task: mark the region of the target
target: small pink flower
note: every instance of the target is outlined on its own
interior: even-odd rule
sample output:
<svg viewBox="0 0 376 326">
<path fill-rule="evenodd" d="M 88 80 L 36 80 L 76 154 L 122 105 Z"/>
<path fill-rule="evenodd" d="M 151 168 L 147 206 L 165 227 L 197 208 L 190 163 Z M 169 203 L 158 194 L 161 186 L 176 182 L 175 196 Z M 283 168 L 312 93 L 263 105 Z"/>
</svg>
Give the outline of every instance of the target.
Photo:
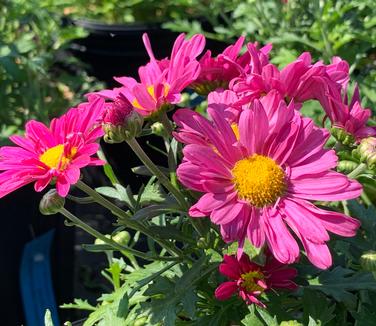
<svg viewBox="0 0 376 326">
<path fill-rule="evenodd" d="M 362 108 L 358 86 L 356 86 L 354 92 L 351 102 L 349 103 L 346 95 L 341 99 L 341 92 L 335 89 L 325 91 L 321 98 L 321 102 L 327 115 L 331 122 L 333 127 L 341 128 L 342 129 L 353 136 L 355 140 L 359 142 L 363 138 L 371 136 L 376 136 L 376 127 L 367 126 L 367 122 L 372 114 L 371 110 Z M 347 87 L 345 87 L 344 92 L 347 93 Z"/>
<path fill-rule="evenodd" d="M 67 196 L 71 184 L 75 184 L 79 178 L 81 168 L 91 165 L 100 165 L 104 162 L 91 156 L 97 152 L 99 146 L 96 142 L 103 134 L 99 119 L 102 114 L 104 103 L 103 99 L 90 97 L 89 103 L 83 103 L 79 107 L 70 109 L 67 113 L 59 118 L 53 119 L 49 127 L 39 122 L 32 120 L 26 123 L 26 132 L 24 137 L 16 135 L 9 138 L 19 147 L 3 146 L 0 150 L 0 170 L 5 171 L 0 174 L 0 198 L 25 185 L 34 182 L 34 189 L 39 192 L 54 180 L 58 194 L 63 197 Z"/>
<path fill-rule="evenodd" d="M 120 93 L 113 102 L 107 103 L 105 105 L 105 109 L 103 112 L 103 116 L 102 120 L 104 124 L 110 124 L 108 125 L 118 126 L 123 125 L 126 119 L 133 111 L 133 107 L 126 97 Z"/>
<path fill-rule="evenodd" d="M 150 62 L 146 65 L 139 68 L 140 83 L 131 77 L 114 77 L 115 80 L 122 84 L 122 87 L 111 90 L 105 90 L 95 93 L 108 99 L 114 100 L 121 93 L 129 100 L 137 111 L 143 116 L 148 117 L 162 110 L 168 105 L 180 103 L 181 92 L 199 76 L 200 70 L 200 65 L 196 58 L 202 51 L 205 45 L 205 39 L 203 35 L 195 35 L 189 40 L 184 40 L 185 34 L 179 35 L 174 44 L 171 55 L 169 59 L 157 60 L 154 56 L 148 36 L 144 33 L 143 38 L 145 46 L 150 58 Z"/>
<path fill-rule="evenodd" d="M 199 61 L 201 69 L 201 71 L 198 77 L 190 86 L 198 93 L 205 95 L 218 88 L 227 88 L 229 83 L 233 78 L 238 77 L 243 72 L 245 67 L 249 62 L 249 54 L 239 55 L 245 39 L 244 37 L 240 37 L 235 44 L 229 46 L 220 54 L 216 57 L 211 57 L 211 51 L 209 50 L 205 53 Z"/>
<path fill-rule="evenodd" d="M 323 148 L 329 136 L 328 131 L 316 127 L 311 119 L 301 117 L 292 104 L 286 107 L 278 92 L 274 92 L 274 96 L 263 97 L 262 102 L 255 100 L 249 109 L 244 109 L 240 114 L 239 121 L 235 125 L 229 121 L 217 109 L 207 108 L 211 121 L 190 110 L 183 109 L 176 112 L 174 118 L 180 128 L 176 134 L 178 139 L 187 144 L 183 150 L 184 158 L 177 170 L 179 180 L 190 189 L 204 193 L 197 203 L 190 208 L 189 212 L 192 217 L 210 216 L 213 223 L 220 225 L 222 236 L 226 242 L 239 241 L 240 249 L 247 237 L 255 247 L 260 247 L 266 242 L 277 260 L 283 263 L 293 263 L 299 256 L 299 246 L 290 232 L 290 228 L 302 242 L 309 260 L 318 267 L 324 269 L 333 263 L 326 243 L 329 239 L 328 231 L 344 236 L 354 236 L 360 224 L 357 220 L 337 212 L 322 210 L 310 203 L 311 200 L 328 201 L 344 200 L 358 197 L 363 189 L 360 184 L 333 170 L 337 164 L 337 157 L 334 151 Z"/>
<path fill-rule="evenodd" d="M 255 304 L 263 308 L 267 307 L 257 298 L 262 294 L 273 289 L 282 289 L 295 290 L 298 286 L 291 280 L 297 276 L 297 270 L 289 267 L 275 260 L 273 256 L 267 253 L 265 266 L 259 265 L 251 261 L 247 255 L 243 253 L 239 260 L 233 255 L 225 255 L 223 261 L 219 267 L 219 271 L 230 280 L 221 284 L 215 291 L 215 295 L 218 300 L 224 300 L 229 299 L 232 295 L 237 293 L 247 304 Z"/>
<path fill-rule="evenodd" d="M 288 65 L 280 71 L 277 67 L 264 59 L 263 63 L 251 66 L 251 70 L 243 76 L 233 79 L 229 87 L 241 97 L 240 104 L 244 104 L 254 99 L 258 99 L 272 90 L 277 90 L 288 102 L 292 99 L 298 104 L 302 103 L 308 100 L 319 98 L 322 92 L 322 88 L 330 84 L 330 88 L 335 88 L 339 90 L 348 82 L 348 64 L 337 57 L 333 59 L 332 64 L 326 66 L 320 61 L 314 64 L 311 63 L 311 55 L 306 51 L 295 61 Z M 257 52 L 254 47 L 250 46 L 247 48 L 257 63 Z"/>
</svg>

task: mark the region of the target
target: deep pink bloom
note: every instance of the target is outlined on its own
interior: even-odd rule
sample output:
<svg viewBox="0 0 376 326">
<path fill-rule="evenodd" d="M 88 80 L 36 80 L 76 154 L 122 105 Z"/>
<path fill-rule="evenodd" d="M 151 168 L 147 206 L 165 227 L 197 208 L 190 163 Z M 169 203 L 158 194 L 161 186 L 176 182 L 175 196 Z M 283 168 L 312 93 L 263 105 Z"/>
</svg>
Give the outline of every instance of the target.
<svg viewBox="0 0 376 326">
<path fill-rule="evenodd" d="M 105 108 L 103 111 L 103 115 L 102 120 L 104 124 L 109 124 L 115 126 L 123 125 L 127 117 L 131 114 L 133 110 L 133 106 L 125 96 L 120 93 L 113 102 L 107 103 L 105 104 Z"/>
<path fill-rule="evenodd" d="M 232 125 L 218 110 L 207 108 L 212 121 L 206 119 L 197 113 L 186 109 L 177 111 L 174 118 L 181 130 L 177 134 L 177 138 L 187 144 L 183 149 L 184 157 L 177 171 L 178 176 L 183 185 L 198 192 L 205 193 L 189 212 L 192 217 L 210 216 L 213 223 L 220 225 L 223 239 L 227 242 L 238 241 L 240 249 L 247 237 L 256 248 L 262 246 L 266 241 L 272 253 L 281 263 L 293 263 L 299 257 L 299 246 L 286 225 L 300 238 L 310 261 L 319 268 L 328 268 L 332 262 L 330 253 L 326 243 L 329 239 L 328 231 L 344 236 L 354 236 L 359 225 L 358 221 L 341 213 L 322 210 L 311 204 L 309 200 L 330 201 L 344 200 L 358 197 L 363 189 L 358 182 L 332 170 L 337 166 L 337 157 L 334 151 L 322 148 L 330 135 L 327 131 L 316 127 L 311 119 L 301 117 L 292 104 L 287 107 L 283 100 L 278 101 L 278 92 L 265 97 L 262 102 L 255 100 L 250 108 L 242 111 L 237 125 Z"/>
<path fill-rule="evenodd" d="M 104 105 L 103 99 L 97 98 L 90 98 L 89 103 L 85 103 L 76 108 L 71 109 L 59 118 L 53 119 L 49 127 L 40 122 L 32 120 L 26 123 L 25 137 L 15 135 L 9 138 L 19 147 L 3 146 L 0 150 L 0 170 L 5 171 L 0 174 L 0 198 L 17 189 L 27 184 L 35 182 L 34 187 L 36 191 L 41 192 L 50 182 L 55 181 L 58 194 L 63 197 L 67 195 L 71 184 L 75 184 L 78 180 L 80 175 L 80 169 L 89 165 L 101 165 L 103 161 L 92 157 L 97 151 L 99 146 L 95 141 L 104 134 L 98 120 L 101 116 Z"/>
<path fill-rule="evenodd" d="M 295 61 L 288 65 L 280 71 L 277 67 L 264 59 L 263 63 L 256 65 L 257 69 L 253 68 L 243 76 L 233 79 L 229 87 L 241 97 L 240 104 L 248 103 L 251 100 L 260 98 L 272 90 L 277 90 L 289 102 L 292 98 L 297 104 L 312 99 L 318 99 L 322 91 L 323 84 L 331 89 L 335 88 L 339 90 L 348 82 L 348 66 L 346 62 L 338 58 L 334 58 L 331 65 L 326 66 L 320 61 L 314 64 L 311 63 L 311 55 L 306 51 Z M 259 55 L 255 47 L 248 45 L 249 52 L 254 61 L 258 61 Z"/>
<path fill-rule="evenodd" d="M 169 59 L 157 60 L 154 55 L 147 34 L 143 34 L 143 39 L 145 46 L 150 58 L 150 62 L 146 65 L 139 68 L 140 83 L 131 77 L 113 77 L 123 86 L 112 90 L 105 90 L 95 93 L 109 99 L 114 100 L 121 93 L 128 99 L 140 114 L 147 117 L 157 112 L 164 107 L 173 104 L 180 103 L 181 92 L 199 76 L 200 70 L 200 65 L 196 58 L 202 51 L 205 45 L 205 39 L 203 35 L 194 35 L 190 40 L 185 40 L 185 34 L 179 35 L 174 44 L 171 55 Z"/>
<path fill-rule="evenodd" d="M 362 108 L 358 86 L 356 86 L 354 92 L 351 102 L 349 104 L 347 96 L 343 96 L 343 100 L 341 97 L 341 93 L 336 90 L 327 90 L 326 93 L 323 89 L 323 94 L 320 99 L 326 113 L 331 122 L 333 127 L 341 128 L 353 136 L 356 141 L 359 141 L 363 138 L 376 135 L 376 127 L 367 126 L 367 122 L 372 114 L 371 110 Z M 347 93 L 347 87 L 345 87 L 343 92 Z"/>
<path fill-rule="evenodd" d="M 248 304 L 255 304 L 262 307 L 267 307 L 257 297 L 263 293 L 272 289 L 282 289 L 295 290 L 298 286 L 291 280 L 297 276 L 297 270 L 275 260 L 273 256 L 267 253 L 265 265 L 262 266 L 251 261 L 247 255 L 243 253 L 239 260 L 233 255 L 225 255 L 223 261 L 219 267 L 220 273 L 227 277 L 230 281 L 224 282 L 216 289 L 215 293 L 216 299 L 223 300 L 229 299 L 232 295 L 236 293 Z"/>
<path fill-rule="evenodd" d="M 240 54 L 245 38 L 241 36 L 234 44 L 229 46 L 220 54 L 216 57 L 211 57 L 211 51 L 209 50 L 205 53 L 199 61 L 201 69 L 199 76 L 191 85 L 198 93 L 207 95 L 206 94 L 218 88 L 227 88 L 229 83 L 233 78 L 238 77 L 244 70 L 247 64 L 249 64 L 249 55 L 247 52 L 241 56 Z"/>
</svg>

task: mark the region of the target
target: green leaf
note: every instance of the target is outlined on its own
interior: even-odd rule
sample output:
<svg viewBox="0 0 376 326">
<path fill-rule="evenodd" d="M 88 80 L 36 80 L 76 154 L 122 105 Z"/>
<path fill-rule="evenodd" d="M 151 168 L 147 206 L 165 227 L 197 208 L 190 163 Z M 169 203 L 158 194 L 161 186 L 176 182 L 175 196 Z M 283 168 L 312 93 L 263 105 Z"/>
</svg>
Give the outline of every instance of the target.
<svg viewBox="0 0 376 326">
<path fill-rule="evenodd" d="M 258 313 L 261 317 L 263 321 L 264 321 L 266 325 L 271 326 L 277 326 L 279 325 L 277 321 L 276 316 L 272 317 L 268 312 L 267 310 L 258 306 L 255 306 L 255 308 Z"/>
<path fill-rule="evenodd" d="M 112 187 L 104 186 L 105 187 L 101 187 L 95 188 L 96 191 L 102 195 L 103 195 L 110 198 L 121 200 L 121 196 L 117 190 L 118 189 L 116 189 Z"/>
<path fill-rule="evenodd" d="M 45 313 L 44 320 L 44 325 L 47 326 L 54 326 L 52 319 L 50 310 L 48 309 L 47 308 Z"/>
<path fill-rule="evenodd" d="M 356 296 L 349 291 L 370 290 L 376 290 L 376 282 L 371 273 L 357 272 L 338 266 L 332 270 L 323 272 L 316 278 L 310 281 L 309 289 L 318 290 L 332 297 L 338 302 L 342 302 L 349 308 L 354 309 L 356 304 Z"/>
<path fill-rule="evenodd" d="M 176 208 L 172 208 L 170 204 L 161 204 L 159 205 L 151 205 L 147 207 L 143 208 L 139 210 L 133 215 L 132 219 L 135 220 L 142 222 L 143 221 L 149 220 L 157 216 L 158 216 L 169 213 L 176 212 L 177 210 Z"/>
<path fill-rule="evenodd" d="M 322 294 L 316 291 L 313 291 L 307 288 L 304 288 L 303 301 L 303 324 L 305 325 L 311 323 L 311 318 L 316 323 L 323 326 L 329 323 L 335 316 L 333 313 L 335 309 L 335 304 L 330 304 L 329 300 Z"/>
<path fill-rule="evenodd" d="M 264 324 L 256 314 L 255 309 L 253 304 L 249 309 L 250 311 L 241 322 L 245 326 L 264 326 Z"/>
<path fill-rule="evenodd" d="M 96 309 L 96 307 L 95 307 L 90 304 L 89 304 L 87 300 L 78 299 L 74 299 L 74 303 L 66 304 L 61 305 L 60 308 L 65 309 L 75 309 L 82 310 L 95 311 Z"/>
</svg>

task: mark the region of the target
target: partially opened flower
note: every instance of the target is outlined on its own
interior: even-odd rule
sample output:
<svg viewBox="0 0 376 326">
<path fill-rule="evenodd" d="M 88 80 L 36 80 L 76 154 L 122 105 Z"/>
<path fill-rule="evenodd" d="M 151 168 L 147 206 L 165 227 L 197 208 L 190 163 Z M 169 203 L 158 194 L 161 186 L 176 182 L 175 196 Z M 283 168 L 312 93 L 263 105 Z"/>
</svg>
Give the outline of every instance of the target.
<svg viewBox="0 0 376 326">
<path fill-rule="evenodd" d="M 40 122 L 34 120 L 27 122 L 25 136 L 14 135 L 9 139 L 19 147 L 3 146 L 0 150 L 0 170 L 4 171 L 0 175 L 0 198 L 25 185 L 34 182 L 34 189 L 40 193 L 50 182 L 55 182 L 58 194 L 63 197 L 67 195 L 71 184 L 75 184 L 79 180 L 80 174 L 80 169 L 86 166 L 104 164 L 101 160 L 92 157 L 97 151 L 100 145 L 95 142 L 103 135 L 102 127 L 98 120 L 101 116 L 104 105 L 103 99 L 97 98 L 90 98 L 89 103 L 85 103 L 76 108 L 72 108 L 65 114 L 59 118 L 53 119 L 49 127 Z"/>
<path fill-rule="evenodd" d="M 186 187 L 199 192 L 205 193 L 189 212 L 192 217 L 210 216 L 213 223 L 220 225 L 223 239 L 228 242 L 239 241 L 240 249 L 247 237 L 255 247 L 260 247 L 266 242 L 274 255 L 281 263 L 293 263 L 299 256 L 299 246 L 287 226 L 293 231 L 303 244 L 309 260 L 319 268 L 328 268 L 332 262 L 330 253 L 326 243 L 329 239 L 328 231 L 344 236 L 353 236 L 359 226 L 358 221 L 341 213 L 323 210 L 313 205 L 309 200 L 330 201 L 344 200 L 358 197 L 363 189 L 358 182 L 332 170 L 337 164 L 337 157 L 334 151 L 322 148 L 330 135 L 326 130 L 315 127 L 311 119 L 301 117 L 292 104 L 287 108 L 283 100 L 279 102 L 270 97 L 263 103 L 255 99 L 250 109 L 243 109 L 236 129 L 216 110 L 208 108 L 212 122 L 192 111 L 185 111 L 190 130 L 189 134 L 185 135 L 187 128 L 178 134 L 179 139 L 184 138 L 186 145 L 183 150 L 184 158 L 177 171 L 179 179 Z"/>
<path fill-rule="evenodd" d="M 297 60 L 289 64 L 281 70 L 264 59 L 261 64 L 257 49 L 249 43 L 248 50 L 254 60 L 258 64 L 252 64 L 249 71 L 243 76 L 234 79 L 230 84 L 230 88 L 241 96 L 240 104 L 248 103 L 251 100 L 258 99 L 272 90 L 277 90 L 288 102 L 292 99 L 297 103 L 302 103 L 308 100 L 317 99 L 322 91 L 323 85 L 330 85 L 330 89 L 335 88 L 339 90 L 348 82 L 349 77 L 347 63 L 338 58 L 334 58 L 331 64 L 327 66 L 320 61 L 314 64 L 311 63 L 312 59 L 310 53 L 306 52 L 299 56 Z"/>
<path fill-rule="evenodd" d="M 215 293 L 216 299 L 223 300 L 229 299 L 232 295 L 237 294 L 248 304 L 255 304 L 262 307 L 267 307 L 258 299 L 262 294 L 273 289 L 283 289 L 294 290 L 298 287 L 293 281 L 297 274 L 297 270 L 280 263 L 267 253 L 265 265 L 263 266 L 251 261 L 247 255 L 243 253 L 239 260 L 233 255 L 225 255 L 223 261 L 219 267 L 220 273 L 227 277 L 229 281 L 223 283 L 216 289 Z"/>
<path fill-rule="evenodd" d="M 244 42 L 245 37 L 240 37 L 236 42 L 225 49 L 222 53 L 215 57 L 212 57 L 210 49 L 205 53 L 199 61 L 201 69 L 199 76 L 190 86 L 199 94 L 206 95 L 211 91 L 221 88 L 226 89 L 229 83 L 233 78 L 238 77 L 243 71 L 246 65 L 249 64 L 249 56 L 248 52 L 240 56 L 240 52 Z"/>
<path fill-rule="evenodd" d="M 352 136 L 358 142 L 363 138 L 376 135 L 376 127 L 367 126 L 368 120 L 372 114 L 370 109 L 366 109 L 361 106 L 361 101 L 358 86 L 355 86 L 354 93 L 351 101 L 349 104 L 347 96 L 341 96 L 341 92 L 334 90 L 323 92 L 322 91 L 321 102 L 326 113 L 331 122 L 333 127 L 341 129 Z M 343 89 L 346 93 L 347 88 Z"/>
<path fill-rule="evenodd" d="M 154 56 L 148 36 L 144 33 L 143 38 L 145 46 L 150 58 L 150 62 L 144 66 L 139 68 L 140 83 L 131 77 L 115 77 L 114 79 L 120 83 L 122 87 L 111 90 L 105 90 L 95 93 L 106 98 L 113 100 L 121 93 L 129 100 L 137 111 L 143 116 L 148 117 L 158 113 L 161 110 L 166 109 L 169 105 L 179 103 L 181 96 L 181 92 L 199 76 L 200 70 L 200 65 L 195 58 L 202 52 L 205 45 L 205 39 L 203 35 L 194 35 L 190 40 L 185 40 L 185 34 L 179 35 L 174 44 L 171 55 L 169 59 L 157 60 Z"/>
</svg>

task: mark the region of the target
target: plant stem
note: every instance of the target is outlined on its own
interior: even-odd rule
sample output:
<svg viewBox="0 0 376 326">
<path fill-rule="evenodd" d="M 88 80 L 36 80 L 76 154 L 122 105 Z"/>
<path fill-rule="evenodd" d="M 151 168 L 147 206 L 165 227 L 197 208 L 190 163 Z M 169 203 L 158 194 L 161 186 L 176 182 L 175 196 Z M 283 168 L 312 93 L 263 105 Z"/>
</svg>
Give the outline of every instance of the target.
<svg viewBox="0 0 376 326">
<path fill-rule="evenodd" d="M 168 177 L 160 171 L 158 167 L 154 164 L 143 150 L 135 138 L 127 141 L 129 145 L 138 157 L 149 170 L 151 172 L 157 177 L 160 182 L 165 188 L 169 190 L 176 199 L 181 207 L 185 210 L 189 209 L 188 208 L 186 201 L 183 195 L 177 188 L 173 186 Z"/>
<path fill-rule="evenodd" d="M 362 163 L 350 173 L 347 176 L 350 178 L 354 179 L 360 174 L 366 170 L 367 166 L 365 163 Z"/>
<path fill-rule="evenodd" d="M 171 137 L 172 136 L 173 128 L 172 124 L 167 115 L 165 111 L 164 113 L 160 115 L 160 120 L 169 136 Z"/>
<path fill-rule="evenodd" d="M 121 251 L 123 251 L 138 257 L 150 261 L 159 260 L 168 261 L 172 261 L 179 260 L 175 257 L 150 256 L 145 253 L 139 251 L 119 244 L 96 230 L 81 220 L 73 214 L 63 207 L 60 211 L 61 215 L 62 214 L 74 224 L 82 229 L 96 238 L 101 240 L 115 249 Z"/>
<path fill-rule="evenodd" d="M 153 239 L 159 244 L 163 247 L 167 249 L 170 254 L 180 256 L 178 257 L 183 258 L 181 250 L 172 245 L 168 242 L 164 240 L 156 239 L 154 235 L 150 233 L 150 231 L 143 225 L 136 221 L 130 219 L 131 216 L 126 212 L 105 198 L 93 189 L 80 180 L 75 184 L 78 188 L 87 194 L 91 196 L 97 203 L 106 208 L 122 219 L 128 227 L 141 232 Z"/>
</svg>

